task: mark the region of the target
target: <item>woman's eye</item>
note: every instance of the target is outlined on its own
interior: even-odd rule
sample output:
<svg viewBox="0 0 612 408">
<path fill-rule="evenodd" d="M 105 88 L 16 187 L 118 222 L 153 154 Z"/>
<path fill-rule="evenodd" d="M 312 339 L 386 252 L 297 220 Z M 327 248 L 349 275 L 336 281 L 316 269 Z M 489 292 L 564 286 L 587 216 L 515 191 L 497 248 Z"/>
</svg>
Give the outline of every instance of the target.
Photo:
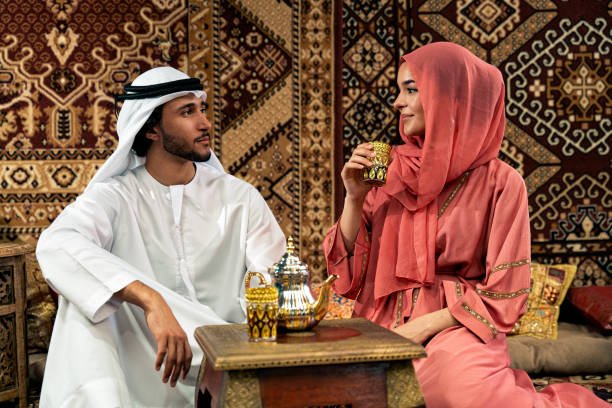
<svg viewBox="0 0 612 408">
<path fill-rule="evenodd" d="M 418 91 L 418 89 L 416 88 L 407 88 L 407 92 L 410 94 L 417 93 Z"/>
</svg>

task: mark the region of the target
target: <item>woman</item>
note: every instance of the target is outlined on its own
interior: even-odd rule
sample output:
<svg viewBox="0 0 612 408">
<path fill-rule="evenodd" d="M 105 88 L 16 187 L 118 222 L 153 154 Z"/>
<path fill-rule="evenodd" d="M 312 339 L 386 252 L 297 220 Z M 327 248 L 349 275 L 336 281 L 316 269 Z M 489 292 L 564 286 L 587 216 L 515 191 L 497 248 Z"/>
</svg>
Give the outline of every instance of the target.
<svg viewBox="0 0 612 408">
<path fill-rule="evenodd" d="M 340 220 L 330 230 L 324 244 L 329 272 L 341 276 L 334 285 L 337 294 L 356 300 L 354 315 L 367 318 L 415 342 L 425 344 L 428 357 L 415 362 L 415 370 L 428 407 L 608 406 L 586 389 L 572 384 L 556 384 L 537 394 L 526 372 L 510 369 L 505 335 L 523 312 L 530 285 L 530 240 L 527 194 L 522 178 L 516 171 L 497 158 L 505 127 L 503 79 L 499 70 L 479 59 L 462 47 L 451 43 L 433 43 L 402 57 L 397 78 L 399 94 L 393 106 L 400 114 L 400 133 L 405 144 L 393 147 L 386 186 L 374 189 L 361 181 L 362 169 L 369 166 L 374 153 L 369 143 L 358 145 L 341 172 L 347 195 Z"/>
</svg>

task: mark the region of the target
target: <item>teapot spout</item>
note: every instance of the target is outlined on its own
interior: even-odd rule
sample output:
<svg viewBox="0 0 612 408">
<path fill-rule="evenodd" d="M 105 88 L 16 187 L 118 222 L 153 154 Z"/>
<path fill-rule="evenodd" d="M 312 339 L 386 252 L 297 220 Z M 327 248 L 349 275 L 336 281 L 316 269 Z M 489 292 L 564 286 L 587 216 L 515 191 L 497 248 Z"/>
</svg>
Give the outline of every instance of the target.
<svg viewBox="0 0 612 408">
<path fill-rule="evenodd" d="M 322 320 L 327 312 L 329 303 L 329 297 L 330 293 L 331 285 L 337 278 L 338 280 L 338 275 L 332 274 L 326 279 L 322 285 L 321 290 L 319 296 L 314 305 L 315 316 L 314 316 L 317 323 Z"/>
</svg>

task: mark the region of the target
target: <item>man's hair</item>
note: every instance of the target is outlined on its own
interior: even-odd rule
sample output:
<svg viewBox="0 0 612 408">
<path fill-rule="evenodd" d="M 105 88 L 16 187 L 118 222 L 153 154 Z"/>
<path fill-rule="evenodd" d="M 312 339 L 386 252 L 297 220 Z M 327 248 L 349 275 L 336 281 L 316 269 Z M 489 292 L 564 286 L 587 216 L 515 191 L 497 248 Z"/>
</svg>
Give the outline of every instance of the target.
<svg viewBox="0 0 612 408">
<path fill-rule="evenodd" d="M 142 127 L 138 132 L 135 137 L 134 141 L 131 148 L 137 156 L 141 157 L 145 157 L 149 148 L 152 144 L 152 140 L 146 137 L 146 134 L 152 131 L 153 127 L 159 124 L 161 120 L 163 107 L 163 104 L 156 107 L 151 114 Z"/>
</svg>

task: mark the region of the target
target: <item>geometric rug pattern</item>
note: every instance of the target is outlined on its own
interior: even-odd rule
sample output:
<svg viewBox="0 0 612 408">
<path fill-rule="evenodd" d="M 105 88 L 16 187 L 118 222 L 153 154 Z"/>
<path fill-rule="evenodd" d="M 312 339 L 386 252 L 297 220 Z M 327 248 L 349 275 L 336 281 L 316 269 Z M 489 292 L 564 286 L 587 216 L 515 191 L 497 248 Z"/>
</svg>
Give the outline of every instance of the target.
<svg viewBox="0 0 612 408">
<path fill-rule="evenodd" d="M 570 2 L 558 0 L 455 0 L 374 1 L 138 0 L 127 2 L 119 0 L 29 0 L 0 3 L 0 216 L 0 237 L 35 242 L 39 234 L 82 190 L 99 166 L 116 148 L 116 124 L 112 96 L 146 68 L 169 64 L 202 79 L 209 95 L 213 125 L 213 146 L 229 172 L 254 184 L 261 191 L 286 234 L 293 236 L 317 283 L 326 273 L 320 242 L 341 208 L 343 190 L 338 172 L 354 147 L 367 139 L 398 142 L 397 117 L 390 107 L 396 92 L 395 77 L 399 56 L 424 44 L 440 40 L 457 42 L 502 70 L 506 83 L 507 129 L 500 156 L 522 174 L 528 187 L 534 260 L 543 263 L 573 263 L 579 267 L 574 285 L 612 284 L 610 166 L 610 137 L 612 125 L 610 2 Z"/>
<path fill-rule="evenodd" d="M 120 0 L 28 0 L 20 3 L 0 3 L 0 114 L 0 239 L 20 239 L 34 244 L 40 233 L 84 188 L 100 165 L 116 147 L 116 123 L 112 95 L 119 92 L 141 72 L 155 66 L 170 65 L 201 79 L 209 96 L 210 116 L 213 122 L 212 144 L 227 171 L 255 185 L 265 198 L 285 233 L 293 236 L 302 257 L 309 264 L 315 284 L 323 277 L 325 265 L 320 243 L 332 221 L 332 79 L 332 16 L 329 3 L 324 1 L 302 1 L 138 0 L 127 2 Z"/>
<path fill-rule="evenodd" d="M 99 0 L 38 1 L 31 0 L 19 2 L 0 2 L 0 115 L 0 216 L 0 238 L 20 239 L 34 244 L 40 233 L 84 188 L 100 165 L 116 147 L 116 121 L 112 95 L 118 93 L 142 71 L 154 66 L 170 64 L 186 72 L 188 44 L 187 40 L 188 10 L 184 2 L 160 0 L 146 1 Z"/>
<path fill-rule="evenodd" d="M 192 65 L 199 67 L 208 89 L 213 119 L 213 145 L 227 171 L 258 187 L 287 236 L 291 235 L 298 244 L 300 258 L 308 263 L 313 283 L 321 282 L 325 271 L 325 261 L 321 246 L 322 240 L 332 222 L 331 202 L 333 195 L 331 179 L 332 148 L 332 100 L 329 96 L 332 89 L 331 71 L 333 38 L 330 34 L 332 22 L 328 1 L 291 1 L 208 1 L 201 0 L 190 3 L 194 14 L 190 28 Z M 197 49 L 205 52 L 201 62 L 193 58 L 199 55 Z M 198 46 L 197 38 L 204 39 Z"/>
<path fill-rule="evenodd" d="M 612 28 L 609 17 L 612 12 L 612 2 L 577 2 L 534 0 L 417 0 L 409 2 L 367 2 L 344 0 L 342 8 L 343 31 L 342 40 L 342 127 L 343 149 L 336 157 L 338 166 L 347 159 L 356 145 L 367 140 L 399 141 L 391 104 L 395 97 L 395 75 L 400 56 L 424 44 L 439 41 L 451 41 L 466 47 L 479 57 L 498 67 L 505 78 L 507 126 L 500 157 L 519 171 L 526 183 L 529 196 L 533 260 L 542 263 L 571 263 L 579 266 L 574 285 L 612 285 L 612 265 L 610 167 L 612 129 L 611 46 Z"/>
</svg>

